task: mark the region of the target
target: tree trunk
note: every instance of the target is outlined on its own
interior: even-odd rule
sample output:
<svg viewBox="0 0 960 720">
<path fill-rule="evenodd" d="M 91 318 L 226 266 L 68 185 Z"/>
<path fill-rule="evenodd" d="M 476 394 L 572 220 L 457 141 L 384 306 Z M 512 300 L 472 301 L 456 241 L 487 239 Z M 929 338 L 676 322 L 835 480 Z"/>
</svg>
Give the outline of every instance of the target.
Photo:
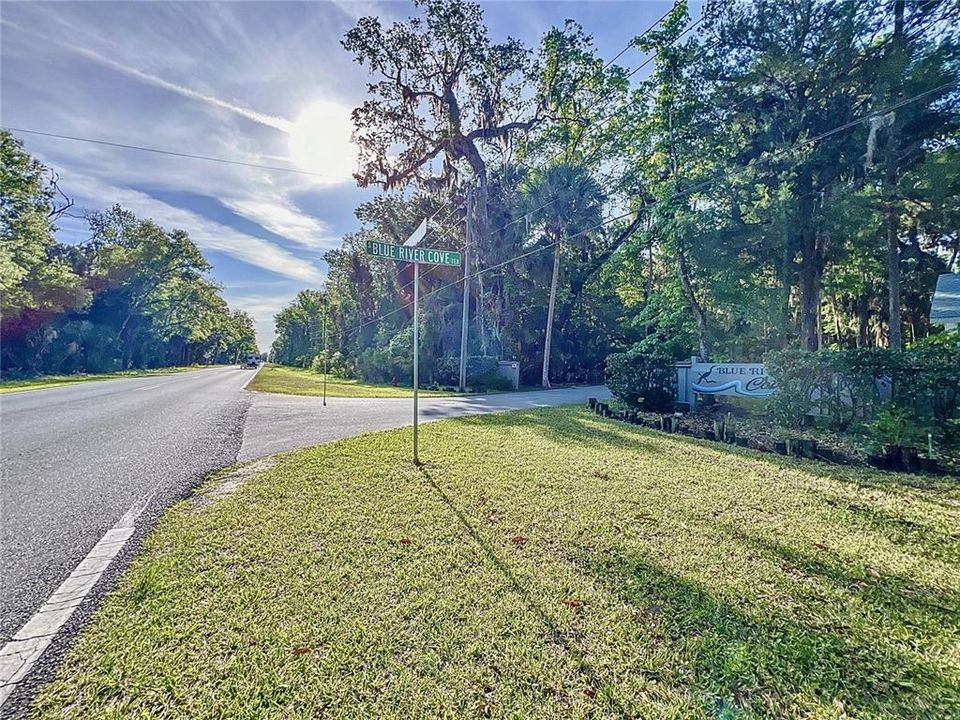
<svg viewBox="0 0 960 720">
<path fill-rule="evenodd" d="M 684 248 L 682 247 L 682 243 L 678 243 L 677 252 L 677 266 L 683 292 L 693 315 L 698 331 L 699 352 L 701 360 L 705 362 L 709 361 L 712 351 L 707 322 L 706 312 L 697 298 L 692 282 Z"/>
<path fill-rule="evenodd" d="M 550 365 L 551 339 L 553 328 L 553 321 L 560 266 L 561 244 L 561 234 L 557 232 L 555 238 L 555 247 L 551 285 L 549 300 L 545 335 L 542 374 L 542 386 L 550 389 Z"/>
<path fill-rule="evenodd" d="M 903 341 L 902 335 L 899 246 L 898 235 L 898 214 L 891 200 L 887 212 L 886 234 L 887 238 L 887 253 L 886 264 L 888 288 L 888 309 L 889 319 L 888 344 L 890 349 L 897 350 L 902 349 Z"/>
<path fill-rule="evenodd" d="M 798 198 L 798 212 L 797 223 L 799 235 L 800 260 L 799 277 L 800 348 L 815 352 L 818 347 L 818 322 L 822 269 L 822 259 L 819 251 L 818 234 L 816 228 L 812 178 L 805 172 L 799 179 L 796 191 Z"/>
<path fill-rule="evenodd" d="M 869 295 L 865 292 L 857 298 L 857 315 L 858 325 L 857 348 L 865 348 L 869 346 Z"/>
<path fill-rule="evenodd" d="M 901 290 L 899 236 L 899 214 L 896 202 L 896 188 L 898 172 L 899 138 L 899 118 L 894 110 L 887 146 L 885 175 L 886 205 L 886 229 L 887 251 L 886 265 L 888 286 L 888 307 L 889 321 L 888 344 L 891 350 L 902 350 L 903 340 L 901 310 Z M 894 5 L 895 23 L 894 27 L 893 50 L 900 64 L 899 71 L 907 59 L 904 32 L 904 0 L 895 0 Z M 895 100 L 898 96 L 894 88 L 900 86 L 899 79 L 903 72 L 899 72 L 895 83 L 891 84 L 890 97 Z"/>
</svg>

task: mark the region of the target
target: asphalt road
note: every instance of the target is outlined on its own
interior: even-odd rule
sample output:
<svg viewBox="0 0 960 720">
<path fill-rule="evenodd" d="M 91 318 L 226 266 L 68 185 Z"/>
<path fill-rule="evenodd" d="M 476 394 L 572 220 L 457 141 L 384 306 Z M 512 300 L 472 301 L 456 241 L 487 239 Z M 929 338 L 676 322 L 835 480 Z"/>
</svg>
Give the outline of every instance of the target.
<svg viewBox="0 0 960 720">
<path fill-rule="evenodd" d="M 173 500 L 210 472 L 234 462 L 241 445 L 243 422 L 252 394 L 240 390 L 253 373 L 237 368 L 218 368 L 167 375 L 93 382 L 0 395 L 0 576 L 0 642 L 10 638 L 67 576 L 105 533 L 131 506 L 152 493 L 158 502 Z"/>
<path fill-rule="evenodd" d="M 160 376 L 100 381 L 0 395 L 0 645 L 8 641 L 66 579 L 84 571 L 77 566 L 122 517 L 135 517 L 135 530 L 126 548 L 116 557 L 76 612 L 56 635 L 52 645 L 6 703 L 0 703 L 0 717 L 25 713 L 36 684 L 49 677 L 69 643 L 115 580 L 163 509 L 189 492 L 209 473 L 234 463 L 377 430 L 411 424 L 411 399 L 329 399 L 325 408 L 319 398 L 255 393 L 243 389 L 253 372 L 231 366 Z M 608 397 L 603 386 L 546 391 L 443 398 L 420 399 L 421 422 L 473 414 L 584 402 L 589 396 Z"/>
<path fill-rule="evenodd" d="M 268 455 L 331 441 L 372 431 L 412 425 L 412 404 L 409 398 L 372 399 L 352 398 L 328 398 L 326 408 L 319 397 L 312 397 L 258 393 L 251 393 L 255 398 L 247 416 L 239 459 L 247 461 Z M 419 398 L 420 423 L 448 418 L 492 412 L 527 409 L 585 402 L 590 397 L 608 398 L 610 394 L 604 386 L 583 386 L 553 390 L 452 397 Z"/>
</svg>

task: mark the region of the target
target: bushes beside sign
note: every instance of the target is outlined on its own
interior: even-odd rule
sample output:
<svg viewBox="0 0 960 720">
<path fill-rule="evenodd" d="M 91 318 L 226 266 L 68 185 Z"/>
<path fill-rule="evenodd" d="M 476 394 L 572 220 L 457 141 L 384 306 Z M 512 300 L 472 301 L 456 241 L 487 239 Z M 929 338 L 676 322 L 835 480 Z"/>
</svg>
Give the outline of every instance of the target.
<svg viewBox="0 0 960 720">
<path fill-rule="evenodd" d="M 769 373 L 779 385 L 779 392 L 770 399 L 770 409 L 778 421 L 788 426 L 800 426 L 809 415 L 823 415 L 831 427 L 843 431 L 854 425 L 873 421 L 889 403 L 904 412 L 915 426 L 932 429 L 937 434 L 948 429 L 960 410 L 960 344 L 922 346 L 900 351 L 891 351 L 877 348 L 837 351 L 808 352 L 797 350 L 770 352 L 764 358 Z"/>
<path fill-rule="evenodd" d="M 631 407 L 641 407 L 647 410 L 666 410 L 671 408 L 675 397 L 676 370 L 673 359 L 646 354 L 633 350 L 608 356 L 606 364 L 606 385 L 614 395 Z"/>
</svg>

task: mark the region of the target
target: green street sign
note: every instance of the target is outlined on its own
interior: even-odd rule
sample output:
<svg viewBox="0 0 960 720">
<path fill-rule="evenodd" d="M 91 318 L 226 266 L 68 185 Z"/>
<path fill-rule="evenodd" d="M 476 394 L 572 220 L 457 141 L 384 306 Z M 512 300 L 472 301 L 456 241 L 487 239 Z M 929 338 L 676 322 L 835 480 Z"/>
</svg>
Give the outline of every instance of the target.
<svg viewBox="0 0 960 720">
<path fill-rule="evenodd" d="M 396 245 L 367 240 L 366 245 L 366 252 L 370 255 L 400 261 L 442 265 L 459 267 L 462 263 L 461 253 L 457 251 Z"/>
</svg>

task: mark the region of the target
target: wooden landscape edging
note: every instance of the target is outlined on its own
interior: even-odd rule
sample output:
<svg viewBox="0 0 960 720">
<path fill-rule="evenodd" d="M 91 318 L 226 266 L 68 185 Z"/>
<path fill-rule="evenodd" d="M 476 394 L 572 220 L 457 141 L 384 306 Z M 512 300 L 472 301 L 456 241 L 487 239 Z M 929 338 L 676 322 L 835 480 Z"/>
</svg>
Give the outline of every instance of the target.
<svg viewBox="0 0 960 720">
<path fill-rule="evenodd" d="M 842 451 L 818 445 L 815 440 L 807 438 L 792 438 L 776 441 L 771 448 L 752 437 L 737 436 L 737 427 L 722 420 L 715 420 L 713 430 L 698 430 L 685 423 L 681 413 L 659 415 L 655 421 L 634 410 L 613 411 L 609 404 L 589 397 L 587 407 L 599 416 L 658 431 L 712 441 L 785 456 L 817 460 L 834 464 L 870 466 L 883 470 L 903 472 L 920 472 L 930 474 L 948 474 L 947 469 L 941 466 L 936 458 L 925 458 L 914 455 L 909 458 L 891 455 L 871 456 L 866 463 Z"/>
</svg>

